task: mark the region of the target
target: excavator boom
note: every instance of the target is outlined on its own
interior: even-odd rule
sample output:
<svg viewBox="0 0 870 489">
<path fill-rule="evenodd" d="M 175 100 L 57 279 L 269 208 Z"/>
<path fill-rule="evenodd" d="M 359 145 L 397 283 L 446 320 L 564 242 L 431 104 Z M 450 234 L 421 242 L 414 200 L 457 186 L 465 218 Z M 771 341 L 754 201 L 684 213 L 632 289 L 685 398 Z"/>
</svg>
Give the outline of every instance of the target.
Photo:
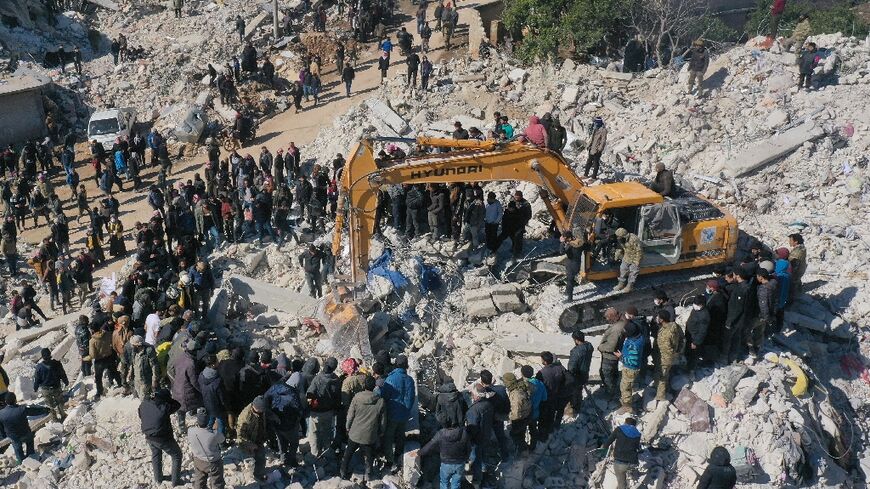
<svg viewBox="0 0 870 489">
<path fill-rule="evenodd" d="M 357 145 L 342 174 L 339 199 L 339 208 L 333 240 L 333 252 L 337 258 L 341 253 L 341 232 L 346 220 L 349 233 L 351 279 L 355 283 L 364 280 L 369 260 L 369 243 L 373 230 L 379 188 L 385 185 L 406 184 L 512 181 L 525 181 L 541 186 L 545 202 L 559 229 L 565 231 L 571 228 L 565 212 L 577 199 L 583 184 L 570 167 L 559 155 L 532 145 L 515 141 L 504 143 L 494 141 L 460 140 L 420 137 L 413 141 L 424 147 L 449 147 L 452 151 L 378 162 L 374 158 L 372 140 L 363 140 Z"/>
</svg>

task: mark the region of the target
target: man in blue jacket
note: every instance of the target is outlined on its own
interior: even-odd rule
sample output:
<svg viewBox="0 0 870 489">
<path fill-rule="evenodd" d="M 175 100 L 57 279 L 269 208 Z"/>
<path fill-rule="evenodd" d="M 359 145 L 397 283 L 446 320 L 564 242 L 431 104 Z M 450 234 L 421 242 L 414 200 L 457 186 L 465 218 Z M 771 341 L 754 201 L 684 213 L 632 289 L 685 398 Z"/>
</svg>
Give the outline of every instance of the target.
<svg viewBox="0 0 870 489">
<path fill-rule="evenodd" d="M 602 447 L 606 449 L 612 444 L 614 445 L 613 456 L 614 454 L 614 471 L 617 481 L 617 489 L 624 489 L 628 487 L 627 482 L 627 472 L 638 465 L 638 453 L 640 446 L 641 434 L 636 427 L 636 422 L 635 418 L 627 417 L 623 425 L 618 426 L 611 434 Z"/>
<path fill-rule="evenodd" d="M 415 403 L 415 389 L 414 380 L 407 374 L 408 360 L 405 355 L 399 355 L 394 362 L 395 367 L 387 377 L 381 389 L 381 394 L 387 404 L 387 419 L 383 444 L 383 449 L 386 459 L 386 463 L 394 475 L 401 470 L 402 459 L 404 452 L 405 437 L 407 421 L 411 418 L 411 413 Z"/>
</svg>

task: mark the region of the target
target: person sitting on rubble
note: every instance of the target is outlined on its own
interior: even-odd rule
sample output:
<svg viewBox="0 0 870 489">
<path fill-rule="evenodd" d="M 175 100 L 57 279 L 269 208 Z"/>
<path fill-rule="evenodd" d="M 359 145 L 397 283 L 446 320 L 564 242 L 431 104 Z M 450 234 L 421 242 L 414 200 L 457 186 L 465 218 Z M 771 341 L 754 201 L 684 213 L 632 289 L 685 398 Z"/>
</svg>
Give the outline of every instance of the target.
<svg viewBox="0 0 870 489">
<path fill-rule="evenodd" d="M 702 474 L 698 482 L 697 489 L 732 489 L 736 486 L 737 478 L 736 471 L 730 462 L 730 455 L 727 449 L 721 446 L 717 446 L 712 451 L 710 456 L 708 465 Z"/>
<path fill-rule="evenodd" d="M 649 186 L 650 189 L 660 194 L 664 197 L 669 197 L 673 196 L 674 190 L 674 179 L 672 171 L 666 169 L 665 165 L 660 162 L 655 165 L 656 175 L 653 182 Z"/>
</svg>

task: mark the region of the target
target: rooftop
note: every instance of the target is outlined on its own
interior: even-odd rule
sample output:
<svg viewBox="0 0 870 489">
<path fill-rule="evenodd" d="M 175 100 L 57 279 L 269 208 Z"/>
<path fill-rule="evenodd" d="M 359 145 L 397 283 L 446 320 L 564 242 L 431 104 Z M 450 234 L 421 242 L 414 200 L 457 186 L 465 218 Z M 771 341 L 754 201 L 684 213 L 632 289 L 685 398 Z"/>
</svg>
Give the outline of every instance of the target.
<svg viewBox="0 0 870 489">
<path fill-rule="evenodd" d="M 0 79 L 0 95 L 6 95 L 29 91 L 38 89 L 50 83 L 50 79 L 44 77 L 36 76 L 29 74 L 19 74 L 15 73 L 10 77 Z"/>
</svg>

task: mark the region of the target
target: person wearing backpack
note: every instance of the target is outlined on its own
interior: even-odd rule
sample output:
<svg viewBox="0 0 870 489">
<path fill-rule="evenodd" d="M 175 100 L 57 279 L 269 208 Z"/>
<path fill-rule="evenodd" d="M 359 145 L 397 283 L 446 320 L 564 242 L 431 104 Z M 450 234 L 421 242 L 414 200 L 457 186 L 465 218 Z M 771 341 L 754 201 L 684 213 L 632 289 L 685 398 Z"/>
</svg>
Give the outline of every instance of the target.
<svg viewBox="0 0 870 489">
<path fill-rule="evenodd" d="M 503 381 L 507 389 L 510 402 L 510 411 L 509 415 L 510 425 L 510 436 L 517 451 L 522 452 L 528 450 L 528 445 L 526 442 L 526 433 L 528 430 L 531 412 L 531 385 L 524 379 L 518 379 L 513 373 L 509 372 L 503 375 Z"/>
<path fill-rule="evenodd" d="M 628 322 L 624 329 L 625 338 L 621 352 L 615 352 L 616 356 L 622 361 L 623 365 L 620 384 L 620 394 L 621 407 L 616 414 L 623 414 L 632 412 L 632 400 L 635 384 L 641 368 L 642 354 L 644 350 L 645 339 L 637 325 L 633 322 Z"/>
<path fill-rule="evenodd" d="M 300 417 L 303 410 L 297 390 L 284 382 L 277 382 L 270 387 L 264 395 L 273 412 L 277 417 L 277 423 L 273 428 L 277 439 L 279 451 L 283 465 L 288 468 L 296 467 L 298 463 L 297 455 L 299 440 Z"/>
</svg>

